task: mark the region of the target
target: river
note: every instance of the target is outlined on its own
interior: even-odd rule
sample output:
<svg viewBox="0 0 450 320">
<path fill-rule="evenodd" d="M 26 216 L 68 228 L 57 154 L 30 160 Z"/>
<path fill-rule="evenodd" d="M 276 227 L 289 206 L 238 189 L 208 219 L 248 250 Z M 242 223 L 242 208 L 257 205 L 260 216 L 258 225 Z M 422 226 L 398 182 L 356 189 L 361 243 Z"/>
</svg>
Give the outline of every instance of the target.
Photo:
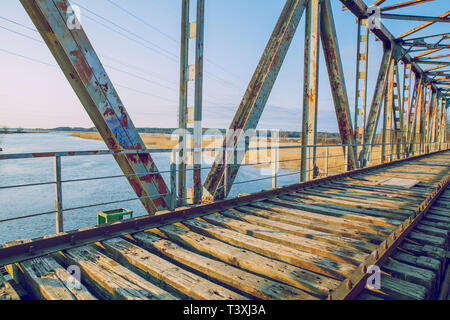
<svg viewBox="0 0 450 320">
<path fill-rule="evenodd" d="M 66 133 L 34 133 L 32 134 L 14 134 L 4 135 L 0 147 L 4 149 L 0 154 L 98 150 L 108 149 L 103 141 L 89 140 L 73 137 Z M 63 183 L 63 208 L 67 209 L 94 204 L 109 202 L 118 200 L 136 198 L 135 193 L 124 177 L 111 179 Z M 40 186 L 24 187 L 8 189 L 0 189 L 0 220 L 45 212 L 53 211 L 55 207 L 54 184 Z M 16 160 L 0 160 L 0 188 L 5 186 L 48 182 L 54 181 L 53 158 L 33 158 Z M 99 156 L 79 156 L 62 158 L 62 180 L 110 176 L 123 174 L 111 155 L 101 155 Z M 55 213 L 45 215 L 0 223 L 0 243 L 25 238 L 34 238 L 55 233 Z M 135 216 L 141 216 L 147 214 L 138 200 L 115 204 L 82 209 L 64 211 L 64 231 L 96 225 L 96 211 L 123 208 L 132 210 Z M 241 193 L 251 193 L 264 189 L 271 188 L 271 179 L 254 182 L 234 185 L 231 190 L 230 196 L 235 196 Z M 270 169 L 262 170 L 252 167 L 241 167 L 235 182 L 266 178 Z M 159 170 L 164 171 L 169 169 L 169 153 L 151 154 Z M 296 183 L 299 178 L 297 174 L 278 178 L 279 185 L 283 185 Z M 188 170 L 187 179 L 189 188 L 192 180 L 192 173 Z M 167 184 L 169 180 L 169 173 L 162 173 Z M 203 170 L 203 178 L 207 176 L 208 170 Z M 280 170 L 279 175 L 288 173 Z"/>
</svg>

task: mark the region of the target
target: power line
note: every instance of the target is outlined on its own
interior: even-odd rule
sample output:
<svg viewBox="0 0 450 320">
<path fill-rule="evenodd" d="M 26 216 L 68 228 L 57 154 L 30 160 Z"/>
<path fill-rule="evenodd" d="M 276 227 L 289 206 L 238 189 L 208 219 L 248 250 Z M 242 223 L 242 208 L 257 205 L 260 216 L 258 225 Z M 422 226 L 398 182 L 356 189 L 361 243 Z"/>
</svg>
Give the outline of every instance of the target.
<svg viewBox="0 0 450 320">
<path fill-rule="evenodd" d="M 0 28 L 8 31 L 22 36 L 34 41 L 41 43 L 43 43 L 43 41 L 27 35 L 17 31 L 12 30 L 6 27 L 0 25 Z"/>
<path fill-rule="evenodd" d="M 128 33 L 143 41 L 148 43 L 162 51 L 176 58 L 178 58 L 178 56 L 172 53 L 158 45 L 152 42 L 129 30 L 104 17 L 99 15 L 92 11 L 81 5 L 75 1 L 72 0 L 72 2 L 84 10 L 85 10 L 91 14 L 103 20 Z"/>
<path fill-rule="evenodd" d="M 30 61 L 48 66 L 59 69 L 58 65 L 48 63 L 44 61 L 27 56 L 14 52 L 4 49 L 0 48 L 0 51 L 8 54 L 14 56 L 22 58 Z M 150 93 L 145 92 L 122 85 L 116 82 L 115 86 L 124 88 L 138 93 L 157 98 L 173 103 L 178 103 L 175 101 L 173 101 L 164 97 Z"/>
<path fill-rule="evenodd" d="M 176 92 L 177 89 L 160 84 L 157 82 L 141 76 L 134 74 L 136 73 L 129 72 L 107 64 L 103 64 L 103 65 L 112 69 L 116 71 L 132 76 L 136 78 L 156 85 Z M 44 41 L 31 37 L 27 35 L 10 29 L 5 27 L 0 26 L 2 28 L 8 31 L 22 36 L 40 43 L 44 44 Z M 0 16 L 1 18 L 10 22 L 27 28 L 33 31 L 38 32 L 36 29 L 29 28 L 20 23 Z M 211 105 L 216 105 L 214 106 L 222 108 L 222 105 L 212 101 L 204 98 L 205 102 Z M 115 31 L 102 23 L 95 20 L 91 18 L 93 21 L 97 22 L 111 30 Z M 121 64 L 128 65 L 115 58 L 110 58 L 123 63 Z M 122 35 L 130 40 L 134 40 L 125 35 Z M 154 95 L 155 97 L 160 98 L 167 100 L 167 99 Z M 212 78 L 217 81 L 221 81 L 219 78 L 219 80 Z M 121 86 L 129 89 L 129 87 Z M 172 84 L 176 84 L 173 81 Z M 139 90 L 134 90 L 137 92 Z M 223 81 L 227 82 L 224 79 Z M 91 17 L 86 17 L 89 18 Z"/>
<path fill-rule="evenodd" d="M 168 34 L 162 31 L 158 28 L 148 23 L 148 22 L 129 11 L 122 7 L 118 5 L 118 4 L 111 0 L 105 0 L 107 1 L 122 11 L 133 17 L 145 25 L 159 33 L 164 36 L 178 45 L 180 45 L 179 44 L 178 40 L 177 40 Z"/>
<path fill-rule="evenodd" d="M 120 6 L 111 0 L 106 0 L 116 7 L 152 29 L 156 31 L 175 43 L 179 46 L 179 42 L 174 38 L 156 27 L 148 23 L 148 22 Z M 217 67 L 233 76 L 241 81 L 246 82 L 238 76 L 233 74 L 228 70 L 224 67 L 217 63 L 206 57 L 205 56 L 204 60 L 209 63 Z M 240 90 L 243 88 L 237 86 L 233 83 L 223 79 L 214 75 L 215 76 L 211 76 L 212 79 L 225 84 L 233 86 Z M 104 19 L 106 22 L 110 20 Z M 178 56 L 171 53 L 175 56 L 179 57 Z M 97 15 L 95 16 L 102 17 Z M 124 30 L 124 28 L 120 28 Z M 93 11 L 88 11 L 91 12 Z M 118 24 L 113 24 L 116 25 Z"/>
</svg>

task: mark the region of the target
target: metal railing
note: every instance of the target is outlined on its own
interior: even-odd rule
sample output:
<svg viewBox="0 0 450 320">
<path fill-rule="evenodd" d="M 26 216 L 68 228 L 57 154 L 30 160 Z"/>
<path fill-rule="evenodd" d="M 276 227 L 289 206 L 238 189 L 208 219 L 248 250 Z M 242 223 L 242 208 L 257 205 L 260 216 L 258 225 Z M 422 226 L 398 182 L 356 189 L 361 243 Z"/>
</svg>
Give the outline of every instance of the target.
<svg viewBox="0 0 450 320">
<path fill-rule="evenodd" d="M 0 223 L 28 219 L 34 217 L 55 214 L 57 233 L 64 231 L 64 212 L 134 201 L 149 198 L 154 198 L 167 195 L 168 194 L 158 194 L 142 197 L 137 197 L 67 208 L 63 207 L 62 184 L 78 182 L 143 176 L 150 174 L 162 173 L 170 174 L 169 195 L 170 200 L 169 209 L 174 209 L 178 203 L 177 194 L 176 176 L 178 171 L 176 163 L 180 149 L 148 149 L 146 150 L 131 150 L 116 152 L 104 150 L 86 151 L 55 152 L 8 154 L 0 154 L 0 161 L 37 158 L 53 158 L 54 174 L 54 180 L 46 182 L 0 186 L 0 190 L 48 185 L 55 185 L 55 210 L 8 218 L 0 219 Z M 270 151 L 270 156 L 266 154 L 270 161 L 259 161 L 252 163 L 242 162 L 237 165 L 242 166 L 271 166 L 271 174 L 266 177 L 242 181 L 235 181 L 233 185 L 272 180 L 272 188 L 277 188 L 279 178 L 298 175 L 302 172 L 285 166 L 287 173 L 279 174 L 280 164 L 295 162 L 300 163 L 301 158 L 289 159 L 280 159 L 283 150 L 296 149 L 324 149 L 322 153 L 317 152 L 315 168 L 307 168 L 307 172 L 313 172 L 313 177 L 321 177 L 346 172 L 348 163 L 348 152 L 350 145 L 332 144 L 326 145 L 305 146 L 301 145 L 287 146 L 275 146 L 247 148 L 245 150 L 217 148 L 202 148 L 202 153 L 207 152 L 222 153 L 231 151 L 249 153 L 253 152 Z M 61 158 L 68 157 L 146 153 L 147 152 L 154 154 L 161 153 L 170 153 L 170 169 L 165 171 L 151 172 L 140 174 L 125 174 L 62 180 L 62 165 Z M 412 152 L 393 153 L 394 148 L 390 148 L 390 153 L 382 157 L 383 149 L 381 144 L 374 144 L 369 151 L 369 161 L 367 166 L 370 166 L 441 150 L 448 150 L 450 146 L 448 142 L 441 143 L 436 142 L 432 143 L 413 143 Z M 231 164 L 225 162 L 228 157 L 224 157 L 226 173 L 237 163 Z M 231 188 L 227 182 L 227 174 L 224 174 L 224 188 Z M 364 146 L 361 144 L 351 145 L 358 152 Z M 185 149 L 185 153 L 193 153 L 195 149 Z M 208 170 L 212 168 L 204 166 L 201 170 Z M 386 146 L 396 146 L 399 144 L 384 144 Z M 341 152 L 333 154 L 336 148 Z M 186 171 L 191 171 L 194 169 L 189 167 Z M 343 159 L 339 162 L 335 159 Z M 334 161 L 335 165 L 329 165 Z M 312 157 L 308 156 L 308 160 Z"/>
</svg>

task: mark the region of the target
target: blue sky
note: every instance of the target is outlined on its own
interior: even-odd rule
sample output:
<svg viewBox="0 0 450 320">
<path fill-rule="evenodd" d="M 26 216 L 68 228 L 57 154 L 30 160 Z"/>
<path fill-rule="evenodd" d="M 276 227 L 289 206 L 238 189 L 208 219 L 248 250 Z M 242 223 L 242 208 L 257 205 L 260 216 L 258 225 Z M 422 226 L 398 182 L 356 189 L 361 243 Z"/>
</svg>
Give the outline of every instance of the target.
<svg viewBox="0 0 450 320">
<path fill-rule="evenodd" d="M 71 2 L 81 6 L 81 22 L 136 126 L 141 127 L 175 127 L 177 123 L 179 68 L 179 49 L 181 0 L 111 0 L 140 18 L 144 23 L 122 11 L 107 0 L 76 0 Z M 18 0 L 0 0 L 0 68 L 2 75 L 0 81 L 0 125 L 19 127 L 94 126 L 47 48 L 42 42 L 31 21 Z M 206 0 L 205 33 L 205 67 L 203 127 L 228 127 L 243 95 L 284 4 L 283 0 Z M 259 128 L 273 129 L 300 130 L 302 106 L 304 19 L 302 19 L 260 122 Z M 344 69 L 346 73 L 346 83 L 351 107 L 354 102 L 356 23 L 354 17 L 350 12 L 341 10 L 341 1 L 331 0 L 333 6 Z M 320 65 L 319 110 L 318 123 L 319 131 L 337 132 L 336 118 L 323 56 Z M 438 15 L 448 10 L 449 0 L 436 0 L 412 9 L 397 9 L 394 13 L 405 14 Z M 382 51 L 380 42 L 375 42 L 372 37 L 369 59 L 369 105 Z M 384 20 L 385 24 L 396 36 L 421 23 L 415 22 L 395 22 Z M 426 31 L 440 33 L 449 31 L 447 24 L 435 24 Z M 398 0 L 387 0 L 385 5 L 402 2 Z M 23 24 L 31 29 L 12 23 L 4 18 Z M 16 54 L 37 60 L 31 61 Z"/>
</svg>

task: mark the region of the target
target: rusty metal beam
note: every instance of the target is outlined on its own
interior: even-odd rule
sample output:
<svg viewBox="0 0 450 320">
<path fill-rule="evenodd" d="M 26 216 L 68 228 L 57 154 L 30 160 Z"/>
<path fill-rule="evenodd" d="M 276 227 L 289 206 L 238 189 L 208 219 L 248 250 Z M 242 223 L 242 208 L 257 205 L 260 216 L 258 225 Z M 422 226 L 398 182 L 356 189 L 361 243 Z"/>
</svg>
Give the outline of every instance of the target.
<svg viewBox="0 0 450 320">
<path fill-rule="evenodd" d="M 247 89 L 238 109 L 230 125 L 230 129 L 222 143 L 223 148 L 227 147 L 231 149 L 241 144 L 243 137 L 243 131 L 256 128 L 270 93 L 278 74 L 307 3 L 307 0 L 287 0 L 275 27 Z M 225 168 L 223 165 L 223 154 L 218 154 L 204 183 L 204 193 L 208 192 L 212 198 L 217 198 L 222 192 L 225 173 Z M 227 178 L 227 184 L 231 186 L 237 174 L 240 164 L 234 166 Z M 233 149 L 226 154 L 227 159 L 233 157 Z M 226 188 L 228 193 L 230 189 Z"/>
<path fill-rule="evenodd" d="M 203 59 L 204 37 L 204 28 L 205 0 L 197 0 L 196 34 L 196 41 L 195 70 L 194 119 L 194 135 L 193 139 L 194 141 L 193 164 L 193 204 L 201 203 L 202 195 L 202 181 L 201 177 L 202 169 L 202 115 L 203 89 Z"/>
<path fill-rule="evenodd" d="M 185 205 L 187 196 L 186 187 L 186 161 L 187 157 L 186 153 L 187 143 L 186 141 L 187 137 L 186 133 L 188 117 L 187 105 L 188 93 L 188 61 L 190 25 L 189 20 L 189 14 L 190 0 L 182 0 L 181 24 L 180 67 L 180 78 L 179 99 L 178 122 L 179 134 L 178 145 L 179 149 L 178 160 L 178 182 L 177 186 L 178 200 L 178 205 L 181 206 Z"/>
<path fill-rule="evenodd" d="M 429 2 L 435 0 L 412 0 L 403 3 L 395 4 L 390 6 L 384 7 L 380 9 L 382 12 L 392 10 L 398 9 L 415 5 Z"/>
<path fill-rule="evenodd" d="M 305 18 L 305 33 L 304 56 L 304 67 L 303 110 L 301 140 L 303 146 L 309 146 L 311 147 L 301 149 L 301 158 L 300 181 L 308 181 L 313 179 L 315 170 L 316 160 L 317 124 L 318 94 L 319 61 L 320 15 L 321 8 L 319 0 L 310 0 L 306 9 Z"/>
<path fill-rule="evenodd" d="M 435 23 L 436 22 L 448 23 L 450 22 L 450 18 L 446 17 L 436 17 L 430 16 L 410 15 L 390 14 L 381 13 L 381 18 L 386 19 L 396 20 L 415 21 L 427 21 Z"/>
<path fill-rule="evenodd" d="M 353 133 L 348 97 L 346 87 L 344 74 L 339 47 L 330 0 L 324 0 L 322 3 L 320 19 L 320 32 L 323 50 L 328 71 L 329 77 L 339 130 L 342 144 L 349 145 L 348 150 L 348 162 L 347 167 L 349 171 L 357 168 L 357 155 L 355 146 L 355 139 Z M 367 45 L 366 47 L 366 60 L 367 58 Z"/>
<path fill-rule="evenodd" d="M 389 46 L 385 46 L 383 55 L 378 75 L 377 82 L 375 88 L 371 106 L 368 116 L 366 128 L 366 139 L 364 140 L 362 149 L 359 156 L 361 167 L 365 166 L 367 162 L 367 153 L 369 146 L 372 146 L 375 140 L 376 132 L 378 124 L 380 114 L 381 106 L 385 91 L 386 87 L 390 64 L 392 63 L 393 55 L 393 49 Z"/>
<path fill-rule="evenodd" d="M 436 22 L 432 21 L 431 22 L 427 22 L 404 33 L 399 36 L 398 38 L 404 38 L 421 30 L 434 24 Z M 437 17 L 441 18 L 445 18 L 449 16 L 450 16 L 450 11 L 447 11 L 447 12 Z"/>
<path fill-rule="evenodd" d="M 130 150 L 144 150 L 145 146 L 123 105 L 115 89 L 81 26 L 69 29 L 67 21 L 73 18 L 73 13 L 67 0 L 21 0 L 22 4 L 52 53 L 109 149 L 113 151 Z M 115 159 L 125 174 L 137 174 L 137 176 L 127 178 L 138 197 L 144 197 L 141 201 L 148 213 L 153 214 L 157 211 L 166 209 L 169 197 L 166 185 L 149 153 L 139 153 L 132 155 L 115 155 Z"/>
</svg>

